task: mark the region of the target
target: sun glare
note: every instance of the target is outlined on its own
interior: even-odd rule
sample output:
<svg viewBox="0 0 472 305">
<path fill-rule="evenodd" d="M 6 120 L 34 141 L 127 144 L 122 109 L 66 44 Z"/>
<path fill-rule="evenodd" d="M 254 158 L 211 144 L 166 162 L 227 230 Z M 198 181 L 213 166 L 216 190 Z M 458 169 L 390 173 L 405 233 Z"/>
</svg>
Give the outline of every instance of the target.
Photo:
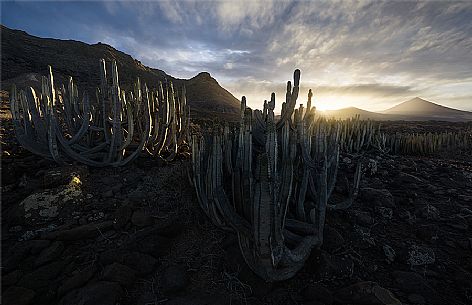
<svg viewBox="0 0 472 305">
<path fill-rule="evenodd" d="M 323 111 L 328 110 L 335 110 L 348 107 L 353 107 L 356 103 L 355 99 L 352 97 L 345 96 L 339 95 L 323 95 L 321 96 L 314 96 L 312 102 L 315 107 L 319 110 Z"/>
</svg>

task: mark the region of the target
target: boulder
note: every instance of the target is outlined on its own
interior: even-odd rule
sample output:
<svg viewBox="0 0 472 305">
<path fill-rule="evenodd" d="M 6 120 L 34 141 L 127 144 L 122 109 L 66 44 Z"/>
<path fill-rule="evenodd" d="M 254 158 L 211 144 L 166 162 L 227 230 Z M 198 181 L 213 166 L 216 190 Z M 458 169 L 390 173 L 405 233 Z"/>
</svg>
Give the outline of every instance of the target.
<svg viewBox="0 0 472 305">
<path fill-rule="evenodd" d="M 333 302 L 333 295 L 331 291 L 323 285 L 319 283 L 312 283 L 303 289 L 301 293 L 305 301 L 317 301 L 323 304 L 327 305 L 331 305 Z"/>
<path fill-rule="evenodd" d="M 13 286 L 3 291 L 2 296 L 2 304 L 9 305 L 27 305 L 32 304 L 32 302 L 36 294 L 34 291 L 26 288 Z"/>
<path fill-rule="evenodd" d="M 154 219 L 149 215 L 148 215 L 142 210 L 138 210 L 134 212 L 131 218 L 131 222 L 135 225 L 139 227 L 143 227 L 152 225 L 154 223 Z"/>
<path fill-rule="evenodd" d="M 374 223 L 374 219 L 369 212 L 365 211 L 361 211 L 355 210 L 357 211 L 352 211 L 352 213 L 354 217 L 356 223 L 362 226 L 369 226 L 373 224 Z"/>
<path fill-rule="evenodd" d="M 3 272 L 9 272 L 17 269 L 19 265 L 24 259 L 30 255 L 35 255 L 39 253 L 43 249 L 50 245 L 50 241 L 46 240 L 30 240 L 26 241 L 22 241 L 18 242 L 12 247 L 8 251 L 4 258 L 2 258 L 3 262 Z"/>
<path fill-rule="evenodd" d="M 86 284 L 93 276 L 96 270 L 96 269 L 95 265 L 92 265 L 82 270 L 79 271 L 71 277 L 64 281 L 62 285 L 59 288 L 57 292 L 58 296 L 62 296 L 73 289 L 80 287 Z"/>
<path fill-rule="evenodd" d="M 100 223 L 92 223 L 80 226 L 71 229 L 56 231 L 48 232 L 42 235 L 43 239 L 55 240 L 72 241 L 85 239 L 94 237 L 113 226 L 113 221 L 105 221 Z"/>
<path fill-rule="evenodd" d="M 101 279 L 112 282 L 117 282 L 126 287 L 130 285 L 135 282 L 136 278 L 136 271 L 124 265 L 117 263 L 113 263 L 113 264 L 106 266 L 104 270 Z"/>
<path fill-rule="evenodd" d="M 136 270 L 137 275 L 142 276 L 151 273 L 155 268 L 157 264 L 157 260 L 152 256 L 134 251 L 131 251 L 123 249 L 113 249 L 103 252 L 100 256 L 100 262 L 105 265 L 107 265 L 116 262 L 127 266 L 135 270 Z"/>
<path fill-rule="evenodd" d="M 335 298 L 337 303 L 344 304 L 372 305 L 399 305 L 403 304 L 388 290 L 380 286 L 374 282 L 366 281 L 364 282 L 359 282 L 349 286 L 340 289 L 335 292 Z"/>
<path fill-rule="evenodd" d="M 52 188 L 67 184 L 75 177 L 82 179 L 88 176 L 89 172 L 87 166 L 63 166 L 59 167 L 55 167 L 51 169 L 45 171 L 43 177 L 43 186 L 46 188 Z"/>
<path fill-rule="evenodd" d="M 408 271 L 393 271 L 392 275 L 397 285 L 403 292 L 421 295 L 423 297 L 427 300 L 429 304 L 445 304 L 444 301 L 433 288 L 429 286 L 425 279 L 417 273 Z"/>
<path fill-rule="evenodd" d="M 23 272 L 17 269 L 9 273 L 2 276 L 2 286 L 7 287 L 15 285 L 21 278 L 23 276 Z"/>
<path fill-rule="evenodd" d="M 416 245 L 412 245 L 409 249 L 407 262 L 412 266 L 420 266 L 434 263 L 435 261 L 435 254 L 432 248 L 421 246 Z"/>
<path fill-rule="evenodd" d="M 19 286 L 29 288 L 34 290 L 48 286 L 50 281 L 55 280 L 61 272 L 67 263 L 63 261 L 58 261 L 43 266 L 39 268 L 34 271 L 23 276 L 19 282 Z"/>
<path fill-rule="evenodd" d="M 159 281 L 161 289 L 164 293 L 174 293 L 182 290 L 186 288 L 189 282 L 187 271 L 185 266 L 181 265 L 177 265 L 173 266 L 170 266 L 164 269 L 159 275 Z"/>
<path fill-rule="evenodd" d="M 348 278 L 352 276 L 354 269 L 354 263 L 350 258 L 331 255 L 325 252 L 322 252 L 320 258 L 318 265 L 317 272 L 316 271 L 318 279 L 328 280 Z"/>
<path fill-rule="evenodd" d="M 327 251 L 328 253 L 332 253 L 343 246 L 345 243 L 345 241 L 343 237 L 336 229 L 329 226 L 325 226 L 324 231 L 323 245 L 323 249 Z"/>
<path fill-rule="evenodd" d="M 126 225 L 130 219 L 132 214 L 132 210 L 130 206 L 128 205 L 125 205 L 121 206 L 115 211 L 113 221 L 113 225 L 116 230 L 120 229 L 126 226 Z"/>
<path fill-rule="evenodd" d="M 41 251 L 35 262 L 35 266 L 40 266 L 44 264 L 52 261 L 59 257 L 62 253 L 64 249 L 64 245 L 63 242 L 59 241 L 55 241 L 47 248 Z"/>
<path fill-rule="evenodd" d="M 59 305 L 69 305 L 73 304 L 90 305 L 115 305 L 121 298 L 123 294 L 123 290 L 119 284 L 114 282 L 100 281 L 96 281 L 98 282 L 91 283 L 86 286 L 82 288 L 71 291 L 60 300 Z"/>
<path fill-rule="evenodd" d="M 74 176 L 67 185 L 58 187 L 53 189 L 49 189 L 42 192 L 34 193 L 23 200 L 20 205 L 24 210 L 25 219 L 32 223 L 38 220 L 46 221 L 57 217 L 64 204 L 68 202 L 76 202 L 82 197 L 81 182 L 80 178 L 78 176 Z"/>
<path fill-rule="evenodd" d="M 391 193 L 386 189 L 376 189 L 367 187 L 360 190 L 360 198 L 365 205 L 376 207 L 381 207 L 394 208 L 395 206 L 394 199 Z"/>
<path fill-rule="evenodd" d="M 431 220 L 438 220 L 440 217 L 440 213 L 438 209 L 432 205 L 428 204 L 427 204 L 417 209 L 415 215 L 424 219 Z"/>
</svg>

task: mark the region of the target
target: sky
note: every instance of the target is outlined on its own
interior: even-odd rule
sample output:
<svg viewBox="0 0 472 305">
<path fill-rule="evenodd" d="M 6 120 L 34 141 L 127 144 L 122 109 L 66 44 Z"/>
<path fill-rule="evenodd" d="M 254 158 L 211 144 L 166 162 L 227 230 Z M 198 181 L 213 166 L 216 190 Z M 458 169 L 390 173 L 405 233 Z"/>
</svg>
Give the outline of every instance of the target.
<svg viewBox="0 0 472 305">
<path fill-rule="evenodd" d="M 276 92 L 278 107 L 285 100 L 286 81 L 292 79 L 294 69 L 301 69 L 300 103 L 305 102 L 308 89 L 313 88 L 315 105 L 320 109 L 335 109 L 352 106 L 372 111 L 380 111 L 417 96 L 450 107 L 472 111 L 472 1 L 283 1 L 279 0 L 251 1 L 122 1 L 118 2 L 68 1 L 1 1 L 1 23 L 11 28 L 23 30 L 35 36 L 78 40 L 93 44 L 98 42 L 107 43 L 139 60 L 145 65 L 163 70 L 174 77 L 189 78 L 205 70 L 238 99 L 245 95 L 251 107 L 260 107 L 264 99 L 270 99 L 270 92 Z"/>
</svg>

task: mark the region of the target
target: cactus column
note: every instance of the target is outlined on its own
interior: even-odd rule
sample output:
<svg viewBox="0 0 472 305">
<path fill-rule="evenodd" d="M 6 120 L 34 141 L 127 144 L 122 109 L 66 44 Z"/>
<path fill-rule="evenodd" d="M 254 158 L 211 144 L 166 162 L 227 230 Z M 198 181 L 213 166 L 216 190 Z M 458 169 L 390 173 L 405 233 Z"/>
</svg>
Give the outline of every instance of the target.
<svg viewBox="0 0 472 305">
<path fill-rule="evenodd" d="M 294 83 L 288 82 L 287 87 L 286 102 L 282 106 L 281 120 L 275 122 L 275 94 L 272 94 L 270 102 L 265 101 L 263 111 L 249 109 L 243 96 L 241 103 L 241 117 L 239 129 L 232 132 L 226 126 L 221 137 L 219 130 L 212 134 L 204 134 L 202 138 L 193 137 L 193 180 L 201 207 L 216 225 L 235 231 L 238 236 L 241 250 L 246 262 L 254 272 L 267 281 L 277 281 L 291 278 L 303 265 L 313 247 L 321 245 L 322 241 L 324 221 L 329 197 L 333 189 L 336 179 L 339 155 L 339 127 L 335 130 L 329 125 L 314 129 L 315 107 L 294 109 L 297 101 L 299 89 L 300 71 L 296 70 L 294 74 Z M 302 182 L 298 183 L 294 176 L 294 171 L 300 167 L 303 172 Z M 311 151 L 317 152 L 313 157 Z M 312 201 L 309 196 L 316 197 Z"/>
</svg>

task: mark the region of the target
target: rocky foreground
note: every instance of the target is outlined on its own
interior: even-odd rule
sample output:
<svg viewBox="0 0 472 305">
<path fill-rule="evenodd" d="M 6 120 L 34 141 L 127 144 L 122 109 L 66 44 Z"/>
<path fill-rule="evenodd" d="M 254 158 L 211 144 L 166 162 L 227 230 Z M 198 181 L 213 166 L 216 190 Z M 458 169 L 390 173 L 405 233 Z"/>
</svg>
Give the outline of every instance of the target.
<svg viewBox="0 0 472 305">
<path fill-rule="evenodd" d="M 17 146 L 8 127 L 3 125 L 2 136 L 2 298 L 5 304 L 255 304 L 472 304 L 472 160 L 458 160 L 389 156 L 372 156 L 362 182 L 359 197 L 348 211 L 335 212 L 328 215 L 325 242 L 322 249 L 315 249 L 305 267 L 291 280 L 279 283 L 265 283 L 250 271 L 241 257 L 236 237 L 213 226 L 200 210 L 187 174 L 188 160 L 179 160 L 170 164 L 144 156 L 125 168 L 97 169 L 79 165 L 60 166 L 32 155 Z M 346 155 L 342 163 L 348 168 L 351 158 Z"/>
</svg>

